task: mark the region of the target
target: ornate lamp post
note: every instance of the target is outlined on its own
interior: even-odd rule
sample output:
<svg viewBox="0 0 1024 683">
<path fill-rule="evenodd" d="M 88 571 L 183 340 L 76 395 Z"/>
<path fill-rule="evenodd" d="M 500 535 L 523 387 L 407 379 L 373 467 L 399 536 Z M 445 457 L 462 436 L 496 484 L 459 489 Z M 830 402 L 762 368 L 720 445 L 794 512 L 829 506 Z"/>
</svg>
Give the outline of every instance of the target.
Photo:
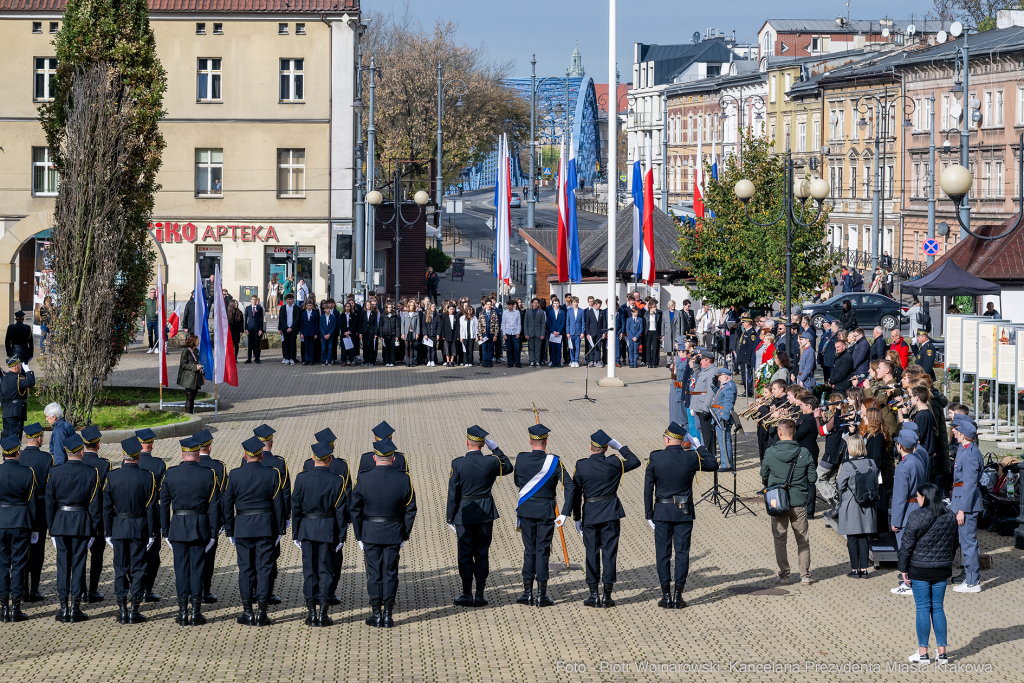
<svg viewBox="0 0 1024 683">
<path fill-rule="evenodd" d="M 451 93 L 459 98 L 455 105 L 457 112 L 461 113 L 466 108 L 461 96 L 468 94 L 469 90 L 465 82 L 457 78 L 452 79 L 443 84 L 442 64 L 439 60 L 437 71 L 438 98 L 437 117 L 437 146 L 436 201 L 436 210 L 440 212 L 444 193 L 443 186 L 442 158 L 443 146 L 442 119 L 444 112 L 444 106 L 445 90 L 450 86 L 454 86 Z M 440 218 L 438 214 L 438 225 L 440 225 Z"/>
<path fill-rule="evenodd" d="M 958 164 L 954 164 L 947 167 L 940 175 L 939 183 L 942 190 L 954 203 L 957 210 L 956 215 L 964 234 L 972 236 L 978 239 L 987 241 L 1000 239 L 1007 236 L 1024 224 L 1024 210 L 1019 213 L 1016 222 L 1008 230 L 998 235 L 986 236 L 980 235 L 972 231 L 969 226 L 969 216 L 970 206 L 964 200 L 970 191 L 973 184 L 973 177 L 968 168 Z M 1020 206 L 1024 207 L 1024 133 L 1020 137 L 1020 145 L 1018 149 L 1018 181 Z M 964 213 L 968 216 L 968 221 L 964 221 Z"/>
<path fill-rule="evenodd" d="M 429 194 L 422 190 L 415 192 L 414 201 L 417 206 L 417 214 L 412 220 L 408 220 L 402 215 L 401 204 L 401 172 L 396 162 L 392 201 L 394 208 L 393 228 L 395 235 L 395 280 L 396 284 L 395 291 L 395 300 L 398 301 L 400 297 L 400 233 L 403 228 L 413 225 L 420 217 L 424 207 L 429 201 Z M 367 193 L 366 202 L 375 208 L 383 202 L 383 194 L 377 190 L 373 190 Z M 373 266 L 372 261 L 367 269 L 368 281 L 372 287 L 372 278 Z"/>
<path fill-rule="evenodd" d="M 759 121 L 763 120 L 763 113 L 766 109 L 765 103 L 762 97 L 756 94 L 752 94 L 745 97 L 742 96 L 742 88 L 740 88 L 740 96 L 738 97 L 728 94 L 723 94 L 718 101 L 724 116 L 728 116 L 728 111 L 729 106 L 735 106 L 737 109 L 737 155 L 742 164 L 742 139 L 743 113 L 748 104 L 752 105 L 754 116 L 754 120 Z"/>
</svg>

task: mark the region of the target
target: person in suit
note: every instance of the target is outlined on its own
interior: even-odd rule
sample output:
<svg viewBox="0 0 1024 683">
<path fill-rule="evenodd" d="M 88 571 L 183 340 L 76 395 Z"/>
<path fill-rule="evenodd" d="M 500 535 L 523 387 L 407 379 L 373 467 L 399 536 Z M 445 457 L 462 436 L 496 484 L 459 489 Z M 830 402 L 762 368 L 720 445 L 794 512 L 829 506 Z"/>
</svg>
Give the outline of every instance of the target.
<svg viewBox="0 0 1024 683">
<path fill-rule="evenodd" d="M 104 544 L 102 540 L 105 536 L 102 517 L 94 532 L 95 542 L 89 547 L 90 553 L 89 588 L 87 600 L 90 604 L 104 600 L 104 595 L 98 592 L 98 585 L 103 569 Z M 97 469 L 100 476 L 100 490 L 103 490 L 110 467 L 109 461 L 99 456 L 101 433 L 97 427 L 93 425 L 84 428 L 80 433 L 85 446 L 81 461 Z"/>
<path fill-rule="evenodd" d="M 25 573 L 25 587 L 22 594 L 25 602 L 39 602 L 45 597 L 39 590 L 40 581 L 45 551 L 45 540 L 47 531 L 45 507 L 45 490 L 53 464 L 53 457 L 40 449 L 43 438 L 43 428 L 38 422 L 25 426 L 26 445 L 21 448 L 19 462 L 33 470 L 36 481 L 36 509 L 34 518 L 35 523 L 32 529 L 34 541 L 29 544 L 27 563 Z"/>
<path fill-rule="evenodd" d="M 353 306 L 351 302 L 346 302 L 343 307 L 343 311 L 339 314 L 338 319 L 337 337 L 340 345 L 339 349 L 341 365 L 345 365 L 354 366 L 354 361 L 356 353 L 356 344 L 359 335 L 358 328 L 359 323 L 358 319 L 358 315 L 353 312 Z M 348 340 L 351 344 L 351 348 L 346 348 L 344 340 Z"/>
<path fill-rule="evenodd" d="M 918 444 L 917 433 L 904 427 L 895 439 L 897 452 L 901 461 L 895 467 L 890 513 L 890 526 L 896 536 L 897 548 L 899 547 L 903 532 L 909 514 L 919 508 L 916 497 L 916 491 L 920 485 L 927 482 L 928 476 L 925 462 L 915 455 Z M 900 595 L 913 595 L 910 584 L 900 580 L 898 586 L 889 592 Z"/>
<path fill-rule="evenodd" d="M 566 333 L 566 311 L 562 309 L 557 299 L 553 299 L 547 311 L 546 320 L 548 340 L 552 336 L 556 337 L 559 341 L 549 341 L 549 367 L 563 367 L 562 354 L 562 350 Z"/>
<path fill-rule="evenodd" d="M 120 443 L 124 458 L 121 467 L 108 473 L 103 490 L 103 512 L 105 540 L 113 552 L 114 590 L 118 607 L 117 621 L 121 624 L 133 624 L 147 621 L 139 609 L 143 599 L 144 552 L 156 542 L 157 518 L 157 483 L 154 474 L 140 467 L 141 444 L 135 436 Z M 129 611 L 129 594 L 132 607 Z"/>
<path fill-rule="evenodd" d="M 692 301 L 686 298 L 683 302 L 681 314 L 682 316 L 682 326 L 681 330 L 683 335 L 688 337 L 697 335 L 695 313 L 692 310 Z"/>
<path fill-rule="evenodd" d="M 886 343 L 883 329 L 879 325 L 873 328 L 873 338 L 870 344 L 869 360 L 882 360 L 887 358 L 888 347 Z"/>
<path fill-rule="evenodd" d="M 455 303 L 451 301 L 441 317 L 440 328 L 440 333 L 441 339 L 444 345 L 445 367 L 453 367 L 456 363 L 456 347 L 458 343 L 459 330 L 460 326 L 459 321 L 460 317 Z"/>
<path fill-rule="evenodd" d="M 397 592 L 399 557 L 400 551 L 410 537 L 417 511 L 415 492 L 409 474 L 394 467 L 395 444 L 386 437 L 374 443 L 374 469 L 361 473 L 353 490 L 350 512 L 354 534 L 365 559 L 368 592 L 371 604 L 371 613 L 364 623 L 370 626 L 389 628 L 394 625 L 393 612 Z"/>
<path fill-rule="evenodd" d="M 376 365 L 377 351 L 377 340 L 379 336 L 379 321 L 380 315 L 377 309 L 375 299 L 370 299 L 360 318 L 361 347 L 363 355 L 363 364 L 372 366 Z"/>
<path fill-rule="evenodd" d="M 336 438 L 332 430 L 326 428 L 313 435 L 317 443 L 327 445 L 330 450 L 331 456 L 327 461 L 327 467 L 330 472 L 342 479 L 344 486 L 344 498 L 339 504 L 345 508 L 347 514 L 350 500 L 349 496 L 354 484 L 348 464 L 344 459 L 335 455 L 335 444 Z M 327 589 L 327 600 L 330 605 L 338 605 L 341 601 L 336 595 L 343 561 L 342 544 L 345 539 L 345 534 L 341 534 L 338 545 L 329 545 L 328 550 L 330 557 L 332 575 L 330 583 Z M 311 470 L 316 464 L 315 458 L 311 457 L 303 463 L 303 472 Z M 295 531 L 293 526 L 293 540 L 295 537 Z"/>
<path fill-rule="evenodd" d="M 66 452 L 62 443 L 75 432 L 74 426 L 64 419 L 64 412 L 59 403 L 54 402 L 47 405 L 44 409 L 44 416 L 52 429 L 49 441 L 49 451 L 55 466 L 63 464 L 66 458 Z"/>
<path fill-rule="evenodd" d="M 513 472 L 513 464 L 481 427 L 474 425 L 467 429 L 466 454 L 453 460 L 451 464 L 446 512 L 446 523 L 457 534 L 458 569 L 462 584 L 462 592 L 453 602 L 460 606 L 483 606 L 489 604 L 483 594 L 489 573 L 489 551 L 492 539 L 493 523 L 499 516 L 491 492 L 496 479 Z M 482 448 L 485 443 L 492 452 L 491 456 L 483 455 Z M 476 595 L 473 597 L 473 582 L 476 578 Z"/>
<path fill-rule="evenodd" d="M 228 481 L 226 468 L 222 461 L 211 457 L 213 436 L 206 428 L 195 433 L 192 438 L 195 443 L 199 445 L 199 464 L 214 471 L 218 482 L 218 495 L 222 496 Z M 219 543 L 217 539 L 220 529 L 214 529 L 213 539 L 214 543 L 205 553 L 202 575 L 202 601 L 207 604 L 218 603 L 218 597 L 212 593 L 212 579 L 215 566 L 215 559 Z"/>
<path fill-rule="evenodd" d="M 655 533 L 655 545 L 657 569 L 662 596 L 657 606 L 670 609 L 687 607 L 686 601 L 682 598 L 689 569 L 689 554 L 694 516 L 692 484 L 697 471 L 717 471 L 718 461 L 707 449 L 692 437 L 688 440 L 686 430 L 673 421 L 664 432 L 664 449 L 652 452 L 645 472 L 644 495 L 645 517 Z M 671 565 L 674 544 L 676 559 L 674 575 L 675 583 L 674 598 L 671 592 L 673 575 Z M 696 452 L 689 447 L 696 443 Z"/>
<path fill-rule="evenodd" d="M 584 605 L 590 607 L 614 607 L 612 596 L 616 575 L 617 554 L 620 535 L 620 519 L 626 516 L 617 494 L 623 473 L 640 468 L 641 462 L 628 448 L 610 437 L 601 429 L 590 436 L 590 457 L 577 461 L 573 475 L 573 496 L 569 504 L 576 528 L 586 546 L 586 580 L 590 596 L 584 600 Z M 598 579 L 603 583 L 603 598 L 598 596 Z M 609 446 L 620 453 L 607 455 Z"/>
<path fill-rule="evenodd" d="M 531 302 L 531 308 L 525 312 L 523 324 L 523 331 L 528 340 L 529 348 L 530 367 L 540 367 L 541 347 L 544 342 L 547 319 L 544 311 L 540 309 L 540 302 L 538 298 L 534 297 Z"/>
<path fill-rule="evenodd" d="M 39 542 L 39 532 L 34 530 L 37 526 L 38 498 L 42 492 L 37 489 L 37 481 L 33 469 L 19 462 L 21 448 L 20 439 L 11 435 L 0 439 L 0 448 L 3 454 L 3 463 L 0 467 L 0 622 L 19 622 L 27 620 L 28 616 L 21 609 L 25 584 L 24 577 L 28 562 L 29 546 Z"/>
<path fill-rule="evenodd" d="M 660 351 L 659 344 L 662 336 L 663 326 L 663 314 L 652 299 L 648 304 L 643 314 L 645 335 L 644 342 L 647 368 L 658 368 L 660 357 Z"/>
<path fill-rule="evenodd" d="M 980 592 L 979 551 L 977 532 L 978 520 L 983 509 L 982 497 L 980 491 L 980 478 L 984 468 L 984 460 L 977 444 L 977 428 L 972 419 L 965 415 L 955 415 L 953 422 L 953 435 L 959 444 L 953 471 L 953 483 L 950 510 L 956 514 L 960 546 L 963 551 L 963 560 L 965 572 L 964 582 L 953 586 L 953 592 L 970 593 Z"/>
<path fill-rule="evenodd" d="M 278 309 L 278 329 L 281 334 L 282 346 L 283 364 L 294 365 L 296 357 L 296 340 L 300 330 L 300 324 L 301 310 L 294 304 L 294 294 L 287 294 L 285 298 L 285 303 Z"/>
<path fill-rule="evenodd" d="M 818 348 L 817 359 L 817 363 L 822 369 L 823 380 L 825 384 L 829 384 L 831 377 L 832 369 L 834 365 L 836 353 L 835 344 L 836 336 L 839 330 L 838 321 L 827 317 L 823 327 L 823 333 Z"/>
<path fill-rule="evenodd" d="M 151 472 L 155 477 L 157 489 L 155 504 L 159 510 L 159 497 L 167 467 L 165 462 L 152 454 L 156 436 L 152 429 L 146 428 L 135 431 L 135 435 L 140 441 L 141 451 L 139 459 L 139 468 Z M 155 542 L 151 545 L 147 545 L 144 555 L 143 590 L 143 601 L 148 602 L 158 602 L 162 597 L 154 593 L 153 589 L 161 562 L 160 556 L 161 534 L 160 524 L 154 528 Z"/>
<path fill-rule="evenodd" d="M 99 470 L 82 462 L 84 443 L 78 434 L 73 434 L 64 440 L 63 446 L 67 456 L 66 463 L 52 470 L 45 492 L 47 524 L 56 550 L 57 590 L 60 606 L 54 619 L 62 623 L 74 623 L 87 620 L 88 616 L 80 609 L 86 588 L 85 573 L 87 552 L 96 540 L 95 530 L 101 528 L 101 484 Z"/>
<path fill-rule="evenodd" d="M 640 311 L 634 307 L 631 311 L 629 316 L 622 325 L 623 332 L 628 349 L 629 368 L 636 368 L 638 364 L 638 358 L 639 348 L 643 338 L 644 330 L 643 324 L 644 320 L 640 315 Z"/>
<path fill-rule="evenodd" d="M 31 361 L 34 355 L 34 345 L 32 327 L 24 323 L 25 313 L 18 309 L 15 313 L 16 322 L 8 326 L 5 338 L 5 349 L 8 357 L 14 356 L 24 363 Z"/>
<path fill-rule="evenodd" d="M 7 371 L 0 380 L 0 402 L 2 409 L 3 430 L 1 436 L 15 436 L 20 442 L 22 435 L 23 426 L 27 416 L 27 400 L 29 389 L 35 385 L 35 376 L 27 364 L 18 355 L 11 355 L 7 360 Z"/>
<path fill-rule="evenodd" d="M 245 326 L 248 342 L 248 348 L 246 364 L 250 363 L 255 359 L 256 364 L 260 364 L 260 343 L 265 332 L 266 326 L 264 309 L 259 302 L 259 297 L 254 295 L 245 310 Z"/>
<path fill-rule="evenodd" d="M 174 621 L 180 626 L 205 624 L 205 618 L 201 611 L 202 595 L 202 576 L 207 552 L 213 545 L 220 518 L 220 484 L 214 471 L 199 464 L 199 444 L 192 436 L 179 441 L 182 463 L 167 469 L 159 495 L 161 533 L 173 552 L 178 611 Z"/>
<path fill-rule="evenodd" d="M 830 379 L 832 385 L 835 391 L 844 392 L 853 386 L 853 360 L 851 355 L 847 348 L 846 333 L 841 331 L 834 336 L 835 357 Z"/>
<path fill-rule="evenodd" d="M 320 357 L 322 365 L 333 365 L 335 361 L 335 352 L 338 322 L 338 315 L 334 308 L 334 299 L 328 299 L 326 303 L 326 308 L 322 312 L 319 319 L 319 334 L 321 342 L 321 350 Z"/>
<path fill-rule="evenodd" d="M 585 333 L 588 343 L 589 353 L 588 364 L 592 367 L 602 367 L 607 360 L 607 346 L 606 342 L 607 334 L 607 312 L 601 309 L 602 301 L 595 298 L 592 306 L 587 310 L 585 318 Z M 595 347 L 601 348 L 595 351 Z"/>
<path fill-rule="evenodd" d="M 554 529 L 563 525 L 571 508 L 571 504 L 575 490 L 572 478 L 557 455 L 547 453 L 547 443 L 550 429 L 541 424 L 535 424 L 528 429 L 531 451 L 518 453 L 513 478 L 519 491 L 517 511 L 519 526 L 524 547 L 523 572 L 524 591 L 516 603 L 541 607 L 553 605 L 554 601 L 546 594 L 549 575 L 548 565 Z M 563 508 L 556 517 L 555 493 L 560 483 L 563 489 Z M 533 583 L 536 578 L 538 590 L 535 598 L 533 590 Z"/>
<path fill-rule="evenodd" d="M 236 622 L 245 625 L 264 626 L 272 623 L 268 616 L 268 602 L 271 591 L 271 575 L 273 564 L 273 548 L 278 546 L 285 529 L 286 510 L 283 479 L 276 468 L 262 464 L 265 442 L 255 435 L 243 442 L 244 465 L 229 472 L 228 483 L 221 500 L 221 511 L 225 533 L 236 550 L 239 573 L 239 589 L 243 610 Z M 254 616 L 252 610 L 253 596 L 256 596 L 257 610 Z"/>
<path fill-rule="evenodd" d="M 319 315 L 312 300 L 306 301 L 301 313 L 301 320 L 299 326 L 299 333 L 302 344 L 302 365 L 310 365 L 315 361 L 319 348 Z"/>
<path fill-rule="evenodd" d="M 753 327 L 753 320 L 745 315 L 740 321 L 741 329 L 737 336 L 735 355 L 737 368 L 743 383 L 746 397 L 752 396 L 754 392 L 753 372 L 755 361 L 755 351 L 758 345 L 758 339 L 757 334 Z"/>
<path fill-rule="evenodd" d="M 579 302 L 578 297 L 570 297 L 570 304 L 566 311 L 566 334 L 569 347 L 569 365 L 574 368 L 579 367 L 580 345 L 585 329 L 585 311 L 579 307 Z"/>
<path fill-rule="evenodd" d="M 501 317 L 501 328 L 506 350 L 507 367 L 521 368 L 520 358 L 521 344 L 520 336 L 522 328 L 521 312 L 517 310 L 515 302 L 509 298 L 507 305 L 507 309 Z"/>
<path fill-rule="evenodd" d="M 273 453 L 273 436 L 276 432 L 270 425 L 263 424 L 253 430 L 255 436 L 263 442 L 263 451 L 261 461 L 264 466 L 272 467 L 278 471 L 282 488 L 283 504 L 286 511 L 291 509 L 291 496 L 292 484 L 290 475 L 285 459 Z M 278 574 L 278 563 L 280 555 L 280 546 L 277 542 L 271 549 L 272 566 L 271 570 L 268 600 L 270 604 L 276 605 L 280 604 L 282 600 L 274 591 Z M 286 514 L 282 521 L 280 528 L 287 530 L 290 520 Z"/>
<path fill-rule="evenodd" d="M 329 470 L 333 458 L 333 446 L 328 443 L 318 442 L 312 446 L 311 467 L 306 467 L 296 476 L 291 512 L 293 542 L 302 554 L 303 582 L 303 594 L 307 611 L 305 625 L 323 627 L 332 625 L 333 621 L 329 616 L 330 590 L 335 574 L 333 558 L 341 553 L 349 523 L 347 491 L 349 479 Z"/>
</svg>

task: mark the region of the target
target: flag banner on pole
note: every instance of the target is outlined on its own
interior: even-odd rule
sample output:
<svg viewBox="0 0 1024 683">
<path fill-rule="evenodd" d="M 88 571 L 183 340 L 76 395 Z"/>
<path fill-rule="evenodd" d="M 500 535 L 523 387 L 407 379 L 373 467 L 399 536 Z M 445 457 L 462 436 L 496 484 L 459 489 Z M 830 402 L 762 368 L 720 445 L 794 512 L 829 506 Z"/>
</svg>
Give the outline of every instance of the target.
<svg viewBox="0 0 1024 683">
<path fill-rule="evenodd" d="M 569 139 L 569 151 L 566 174 L 566 200 L 567 234 L 569 258 L 569 282 L 578 284 L 582 282 L 582 275 L 575 190 L 578 186 L 578 182 L 575 143 L 570 132 Z"/>
<path fill-rule="evenodd" d="M 642 222 L 644 202 L 643 181 L 639 150 L 635 144 L 633 150 L 634 161 L 631 171 L 631 191 L 633 202 L 633 269 L 635 281 L 640 282 L 643 273 Z"/>
<path fill-rule="evenodd" d="M 694 199 L 693 206 L 696 217 L 704 218 L 705 214 L 703 202 L 704 185 L 703 180 L 703 153 L 702 149 L 703 131 L 703 126 L 702 117 L 698 117 L 698 143 L 695 174 L 694 179 Z"/>
<path fill-rule="evenodd" d="M 159 368 L 159 386 L 169 387 L 169 382 L 166 359 L 166 343 L 165 334 L 166 324 L 165 297 L 162 279 L 162 269 L 158 263 L 157 270 L 157 298 L 158 320 L 158 352 L 160 357 Z M 175 324 L 175 331 L 176 333 L 177 324 Z"/>
<path fill-rule="evenodd" d="M 237 368 L 232 340 L 230 334 L 224 297 L 216 294 L 222 291 L 221 280 L 219 265 L 215 267 L 214 295 L 213 300 L 215 331 L 214 356 L 214 384 L 227 383 L 234 387 L 238 386 Z"/>
<path fill-rule="evenodd" d="M 710 179 L 716 181 L 718 180 L 718 175 L 717 140 L 712 140 L 711 170 Z M 715 214 L 711 209 L 705 208 L 705 217 L 714 218 Z M 708 184 L 705 184 L 705 191 Z"/>
<path fill-rule="evenodd" d="M 199 339 L 198 355 L 200 363 L 207 373 L 213 367 L 213 359 L 205 292 L 198 264 L 196 264 L 196 277 L 194 293 L 195 310 L 195 332 Z"/>
<path fill-rule="evenodd" d="M 167 331 L 167 337 L 170 338 L 174 337 L 178 334 L 182 317 L 182 312 L 183 304 L 178 302 L 176 309 L 167 316 L 166 324 L 169 328 Z"/>
<path fill-rule="evenodd" d="M 653 285 L 655 278 L 654 239 L 653 220 L 654 203 L 653 190 L 653 176 L 651 138 L 647 136 L 646 145 L 647 160 L 644 181 L 644 198 L 642 227 L 643 233 L 643 263 L 642 280 L 648 285 Z"/>
<path fill-rule="evenodd" d="M 495 270 L 498 281 L 508 286 L 511 282 L 510 261 L 511 215 L 511 191 L 510 164 L 507 135 L 503 135 L 499 138 L 498 155 L 498 163 L 495 190 L 496 221 L 495 226 Z"/>
<path fill-rule="evenodd" d="M 566 156 L 567 148 L 565 136 L 563 136 L 557 170 L 557 188 L 556 192 L 557 212 L 557 231 L 556 264 L 557 281 L 564 284 L 569 278 L 567 230 L 566 181 Z"/>
</svg>

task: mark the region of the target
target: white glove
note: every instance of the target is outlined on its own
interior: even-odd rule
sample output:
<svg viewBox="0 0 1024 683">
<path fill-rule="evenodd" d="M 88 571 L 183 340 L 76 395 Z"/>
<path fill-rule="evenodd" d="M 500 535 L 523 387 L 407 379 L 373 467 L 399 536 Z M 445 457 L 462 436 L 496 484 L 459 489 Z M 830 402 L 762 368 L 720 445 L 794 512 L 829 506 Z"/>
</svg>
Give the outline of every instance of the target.
<svg viewBox="0 0 1024 683">
<path fill-rule="evenodd" d="M 293 540 L 293 544 L 298 548 L 301 550 L 301 542 L 298 540 Z"/>
<path fill-rule="evenodd" d="M 366 550 L 362 541 L 357 541 L 357 542 L 359 546 L 360 550 Z"/>
<path fill-rule="evenodd" d="M 147 542 L 146 551 L 149 551 L 153 545 L 155 541 L 155 538 L 151 537 Z"/>
<path fill-rule="evenodd" d="M 400 549 L 404 548 L 404 546 L 406 543 L 406 541 L 402 541 L 400 544 Z"/>
<path fill-rule="evenodd" d="M 454 532 L 457 532 L 455 525 L 451 524 L 446 525 Z"/>
<path fill-rule="evenodd" d="M 88 542 L 87 545 L 87 549 L 90 550 L 93 546 L 95 539 L 95 537 L 91 537 Z"/>
<path fill-rule="evenodd" d="M 233 547 L 236 545 L 235 541 L 233 537 L 228 537 L 228 539 Z"/>
<path fill-rule="evenodd" d="M 39 532 L 32 532 L 30 538 L 30 544 L 34 544 L 38 543 L 40 536 Z"/>
<path fill-rule="evenodd" d="M 23 362 L 22 365 L 22 367 L 26 373 L 31 371 L 28 365 L 28 364 Z"/>
<path fill-rule="evenodd" d="M 622 446 L 622 444 L 616 440 L 615 439 L 611 439 L 608 444 L 609 446 L 615 450 L 621 450 Z"/>
<path fill-rule="evenodd" d="M 51 536 L 51 542 L 55 550 L 57 549 L 57 546 L 55 538 Z"/>
<path fill-rule="evenodd" d="M 561 514 L 556 517 L 555 524 L 556 527 L 560 527 L 563 526 L 563 525 L 566 520 L 566 516 L 567 515 Z"/>
<path fill-rule="evenodd" d="M 108 546 L 112 549 L 113 549 L 112 537 L 105 537 L 105 541 Z"/>
<path fill-rule="evenodd" d="M 276 540 L 275 543 L 275 545 L 279 546 L 283 535 L 279 535 Z"/>
<path fill-rule="evenodd" d="M 576 529 L 582 539 L 583 536 L 582 527 L 582 522 L 580 521 L 576 521 L 575 524 Z"/>
<path fill-rule="evenodd" d="M 164 540 L 167 546 L 173 550 L 173 547 L 170 541 L 166 538 L 164 538 Z"/>
<path fill-rule="evenodd" d="M 651 530 L 655 529 L 655 524 L 653 520 L 648 519 L 647 521 L 650 526 L 653 529 Z"/>
<path fill-rule="evenodd" d="M 694 448 L 702 446 L 702 442 L 700 441 L 699 437 L 694 434 L 690 433 L 688 438 Z"/>
<path fill-rule="evenodd" d="M 493 451 L 497 449 L 497 445 L 496 442 L 489 438 L 485 438 L 485 443 L 489 449 Z"/>
<path fill-rule="evenodd" d="M 204 552 L 209 552 L 212 547 L 213 547 L 215 542 L 215 538 L 211 538 L 205 547 Z"/>
<path fill-rule="evenodd" d="M 341 550 L 344 544 L 344 541 L 342 541 L 336 546 L 335 551 L 336 552 L 342 551 Z"/>
</svg>

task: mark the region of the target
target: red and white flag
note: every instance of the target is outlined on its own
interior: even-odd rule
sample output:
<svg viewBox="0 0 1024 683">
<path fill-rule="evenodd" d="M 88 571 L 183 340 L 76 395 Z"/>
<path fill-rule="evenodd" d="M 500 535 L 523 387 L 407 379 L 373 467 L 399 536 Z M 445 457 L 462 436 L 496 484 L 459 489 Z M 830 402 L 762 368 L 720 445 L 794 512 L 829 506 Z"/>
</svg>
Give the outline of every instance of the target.
<svg viewBox="0 0 1024 683">
<path fill-rule="evenodd" d="M 219 266 L 215 266 L 215 276 L 213 288 L 213 299 L 215 340 L 214 345 L 214 384 L 227 383 L 233 386 L 238 387 L 237 368 L 232 341 L 229 329 L 225 302 L 222 292 L 221 275 Z"/>
<path fill-rule="evenodd" d="M 161 267 L 158 263 L 157 299 L 158 317 L 158 351 L 160 359 L 159 368 L 159 386 L 169 387 L 166 358 L 166 341 L 165 326 L 166 322 L 165 305 L 165 297 L 162 279 L 162 272 Z M 177 322 L 174 323 L 175 335 L 177 331 Z"/>
<path fill-rule="evenodd" d="M 169 328 L 166 333 L 168 337 L 172 337 L 176 336 L 180 328 L 182 309 L 182 305 L 180 302 L 175 310 L 169 315 L 163 324 L 170 327 Z"/>
<path fill-rule="evenodd" d="M 696 168 L 694 179 L 694 195 L 693 206 L 695 215 L 701 218 L 705 218 L 704 199 L 704 184 L 703 153 L 702 147 L 703 135 L 703 117 L 698 117 L 698 142 Z"/>
</svg>

